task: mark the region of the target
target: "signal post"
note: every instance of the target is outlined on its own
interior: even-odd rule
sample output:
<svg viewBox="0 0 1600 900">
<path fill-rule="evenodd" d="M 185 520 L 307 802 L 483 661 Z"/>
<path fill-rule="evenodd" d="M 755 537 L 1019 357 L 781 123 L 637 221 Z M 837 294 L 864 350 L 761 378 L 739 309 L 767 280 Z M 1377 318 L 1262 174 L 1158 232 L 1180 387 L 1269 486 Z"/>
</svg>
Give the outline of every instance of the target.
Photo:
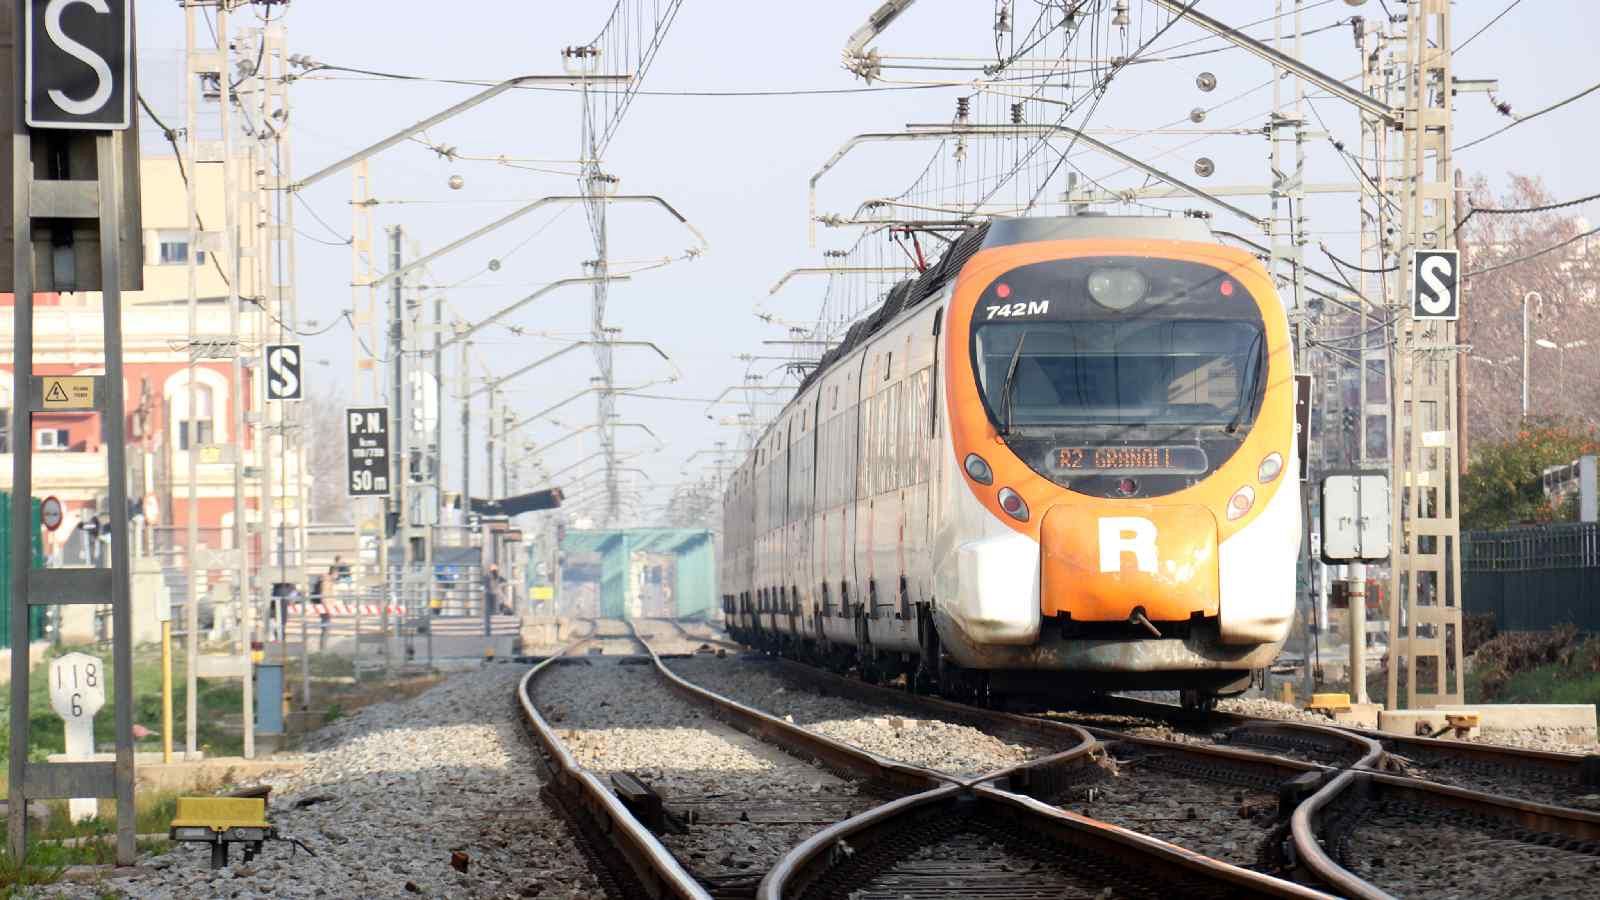
<svg viewBox="0 0 1600 900">
<path fill-rule="evenodd" d="M 12 655 L 8 839 L 13 859 L 23 860 L 27 844 L 27 804 L 30 800 L 81 797 L 117 799 L 116 862 L 127 866 L 135 861 L 135 826 L 129 554 L 120 291 L 142 288 L 142 233 L 139 207 L 133 0 L 74 5 L 52 0 L 6 0 L 0 4 L 0 61 L 13 88 L 0 94 L 0 125 L 8 138 L 0 184 L 6 213 L 0 233 L 0 289 L 14 293 L 15 385 L 13 466 L 11 624 L 16 647 Z M 28 616 L 31 607 L 77 603 L 103 605 L 109 596 L 113 612 L 113 657 L 116 753 L 114 761 L 30 762 Z M 31 568 L 34 542 L 31 415 L 65 409 L 98 413 L 107 451 L 111 536 L 110 568 Z M 33 375 L 33 302 L 35 292 L 100 292 L 104 326 L 104 375 L 62 377 Z"/>
</svg>

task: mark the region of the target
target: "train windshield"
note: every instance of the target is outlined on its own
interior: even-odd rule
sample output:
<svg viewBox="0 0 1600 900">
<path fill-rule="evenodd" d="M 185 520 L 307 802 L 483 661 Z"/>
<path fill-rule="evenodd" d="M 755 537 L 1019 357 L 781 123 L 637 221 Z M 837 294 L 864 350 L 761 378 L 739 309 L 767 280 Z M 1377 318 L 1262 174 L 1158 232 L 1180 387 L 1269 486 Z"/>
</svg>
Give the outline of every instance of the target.
<svg viewBox="0 0 1600 900">
<path fill-rule="evenodd" d="M 1061 260 L 1030 265 L 1007 273 L 990 285 L 974 311 L 973 363 L 983 398 L 993 420 L 1002 431 L 1033 426 L 1093 425 L 1222 428 L 1232 432 L 1249 423 L 1263 386 L 1267 356 L 1261 315 L 1244 287 L 1216 268 L 1195 263 L 1126 257 Z"/>
<path fill-rule="evenodd" d="M 1240 423 L 1248 414 L 1252 376 L 1262 363 L 1260 326 L 1238 321 L 1057 321 L 984 325 L 976 334 L 980 385 L 991 412 L 1001 425 L 1110 424 L 1226 425 Z"/>
</svg>

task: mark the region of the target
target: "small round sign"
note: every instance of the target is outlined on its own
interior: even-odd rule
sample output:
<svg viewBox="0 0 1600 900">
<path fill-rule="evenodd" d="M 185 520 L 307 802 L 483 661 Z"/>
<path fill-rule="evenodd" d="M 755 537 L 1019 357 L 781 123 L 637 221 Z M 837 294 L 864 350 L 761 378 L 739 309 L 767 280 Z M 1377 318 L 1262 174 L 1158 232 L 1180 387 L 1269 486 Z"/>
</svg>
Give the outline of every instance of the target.
<svg viewBox="0 0 1600 900">
<path fill-rule="evenodd" d="M 63 508 L 60 500 L 54 496 L 48 496 L 42 502 L 40 508 L 41 524 L 49 531 L 53 532 L 59 528 L 63 520 Z"/>
</svg>

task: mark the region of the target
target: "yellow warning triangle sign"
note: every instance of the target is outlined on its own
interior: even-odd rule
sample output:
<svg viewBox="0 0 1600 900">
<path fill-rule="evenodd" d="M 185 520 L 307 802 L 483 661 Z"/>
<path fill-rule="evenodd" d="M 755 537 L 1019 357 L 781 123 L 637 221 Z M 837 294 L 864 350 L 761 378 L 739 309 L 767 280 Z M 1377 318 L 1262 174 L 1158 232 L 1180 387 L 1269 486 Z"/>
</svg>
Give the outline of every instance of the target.
<svg viewBox="0 0 1600 900">
<path fill-rule="evenodd" d="M 46 402 L 55 402 L 62 403 L 71 402 L 60 381 L 52 381 L 45 397 Z"/>
</svg>

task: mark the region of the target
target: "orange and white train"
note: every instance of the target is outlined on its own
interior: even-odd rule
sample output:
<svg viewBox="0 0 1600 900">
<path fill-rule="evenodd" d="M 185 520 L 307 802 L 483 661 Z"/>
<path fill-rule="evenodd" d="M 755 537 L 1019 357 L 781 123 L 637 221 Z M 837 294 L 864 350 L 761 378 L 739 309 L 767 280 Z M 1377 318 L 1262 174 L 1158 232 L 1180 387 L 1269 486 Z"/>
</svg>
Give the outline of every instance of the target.
<svg viewBox="0 0 1600 900">
<path fill-rule="evenodd" d="M 967 232 L 919 278 L 901 283 L 821 361 L 734 473 L 724 499 L 721 593 L 728 629 L 745 642 L 876 679 L 904 674 L 912 685 L 957 695 L 1076 694 L 1138 688 L 1183 690 L 1185 703 L 1203 705 L 1244 686 L 1276 657 L 1294 616 L 1301 523 L 1290 333 L 1280 299 L 1259 260 L 1217 241 L 1203 222 L 1187 219 L 1081 216 L 996 220 Z"/>
</svg>

